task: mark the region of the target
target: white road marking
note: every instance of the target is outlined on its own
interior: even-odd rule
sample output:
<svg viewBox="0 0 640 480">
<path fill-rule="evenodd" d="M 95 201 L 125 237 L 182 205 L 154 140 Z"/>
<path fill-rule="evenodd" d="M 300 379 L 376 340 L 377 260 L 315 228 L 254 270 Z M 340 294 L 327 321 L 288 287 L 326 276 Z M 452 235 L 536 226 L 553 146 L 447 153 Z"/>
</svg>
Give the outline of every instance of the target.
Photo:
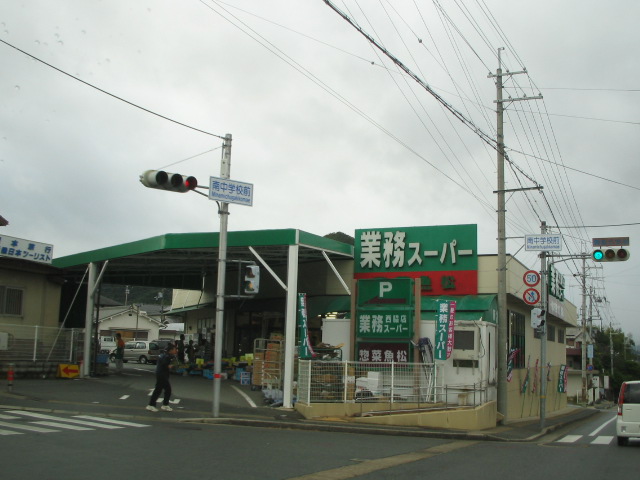
<svg viewBox="0 0 640 480">
<path fill-rule="evenodd" d="M 589 436 L 596 436 L 603 428 L 616 419 L 615 415 L 614 417 L 608 420 L 595 430 L 591 433 L 590 432 Z"/>
<path fill-rule="evenodd" d="M 599 436 L 591 442 L 593 444 L 606 445 L 610 444 L 613 439 L 613 436 Z"/>
<path fill-rule="evenodd" d="M 71 423 L 79 424 L 87 426 L 100 428 L 111 429 L 118 429 L 123 427 L 112 425 L 104 424 L 100 424 L 95 422 L 91 422 L 69 418 L 65 418 L 36 413 L 37 412 L 16 411 L 12 411 L 9 413 L 14 413 L 20 415 L 30 416 L 36 418 L 47 420 L 61 421 Z"/>
<path fill-rule="evenodd" d="M 562 438 L 563 439 L 558 440 L 558 442 L 563 443 L 573 443 L 582 438 L 582 435 L 568 435 Z"/>
<path fill-rule="evenodd" d="M 15 423 L 0 422 L 0 426 L 7 427 L 24 430 L 42 433 L 58 432 L 60 430 L 55 430 L 49 429 L 33 426 Z"/>
<path fill-rule="evenodd" d="M 1 414 L 0 415 L 0 419 L 15 419 L 19 417 L 12 416 Z"/>
<path fill-rule="evenodd" d="M 6 430 L 4 430 L 0 429 L 0 435 L 19 435 L 23 433 L 21 432 L 17 432 Z"/>
<path fill-rule="evenodd" d="M 257 408 L 257 406 L 251 399 L 247 394 L 237 387 L 233 385 L 232 384 L 232 388 L 236 390 L 240 395 L 244 397 L 248 404 L 253 408 Z"/>
<path fill-rule="evenodd" d="M 121 400 L 125 400 L 129 398 L 131 396 L 129 395 L 124 395 L 119 398 Z"/>
<path fill-rule="evenodd" d="M 77 425 L 69 424 L 64 424 L 59 422 L 47 421 L 38 421 L 34 422 L 29 422 L 34 424 L 60 428 L 64 429 L 73 430 L 94 430 L 91 428 L 85 427 Z"/>
<path fill-rule="evenodd" d="M 149 427 L 150 425 L 136 423 L 125 421 L 113 419 L 109 418 L 95 417 L 84 415 L 77 415 L 73 417 L 83 419 L 108 423 L 113 424 L 126 426 L 137 427 Z"/>
</svg>

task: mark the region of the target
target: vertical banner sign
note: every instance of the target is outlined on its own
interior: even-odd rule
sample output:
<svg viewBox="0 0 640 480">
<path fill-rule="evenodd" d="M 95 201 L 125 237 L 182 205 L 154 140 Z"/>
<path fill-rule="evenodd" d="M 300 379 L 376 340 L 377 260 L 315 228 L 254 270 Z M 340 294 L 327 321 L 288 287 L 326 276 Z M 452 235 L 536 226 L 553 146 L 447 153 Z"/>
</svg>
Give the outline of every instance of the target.
<svg viewBox="0 0 640 480">
<path fill-rule="evenodd" d="M 453 349 L 454 341 L 454 330 L 456 303 L 448 301 L 440 301 L 438 304 L 436 323 L 435 342 L 435 360 L 445 360 L 449 358 Z"/>
<path fill-rule="evenodd" d="M 512 348 L 509 354 L 507 362 L 507 381 L 510 383 L 513 377 L 513 371 L 515 359 L 521 349 L 513 348 Z"/>
<path fill-rule="evenodd" d="M 527 371 L 521 389 L 521 393 L 526 393 L 529 382 L 530 376 L 530 354 L 527 361 Z"/>
<path fill-rule="evenodd" d="M 447 346 L 446 359 L 450 358 L 452 352 L 454 347 L 455 322 L 456 306 L 456 301 L 449 301 L 449 316 L 448 335 Z"/>
<path fill-rule="evenodd" d="M 568 372 L 565 365 L 564 364 L 560 366 L 560 367 L 557 390 L 560 393 L 566 393 L 566 386 L 567 374 Z"/>
<path fill-rule="evenodd" d="M 299 359 L 309 359 L 315 357 L 315 353 L 312 348 L 308 333 L 307 314 L 307 298 L 305 293 L 298 293 L 298 315 L 299 337 L 300 341 L 299 346 Z"/>
</svg>

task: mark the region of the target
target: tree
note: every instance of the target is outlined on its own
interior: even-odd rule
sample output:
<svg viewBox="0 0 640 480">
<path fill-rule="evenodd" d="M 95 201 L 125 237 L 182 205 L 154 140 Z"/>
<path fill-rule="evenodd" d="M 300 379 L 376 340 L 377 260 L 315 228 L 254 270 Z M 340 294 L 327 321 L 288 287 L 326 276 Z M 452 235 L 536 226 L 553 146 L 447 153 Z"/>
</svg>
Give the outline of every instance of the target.
<svg viewBox="0 0 640 480">
<path fill-rule="evenodd" d="M 594 368 L 600 371 L 602 374 L 610 376 L 610 389 L 616 396 L 622 382 L 629 380 L 636 380 L 640 378 L 640 364 L 638 361 L 634 341 L 625 335 L 621 329 L 613 329 L 610 327 L 606 329 L 594 328 L 593 332 L 594 350 Z M 613 347 L 613 360 L 611 353 L 611 347 Z M 613 375 L 611 375 L 612 365 L 613 361 Z"/>
<path fill-rule="evenodd" d="M 342 232 L 335 232 L 324 235 L 325 238 L 327 238 L 342 242 L 347 244 L 354 245 L 355 241 L 355 239 L 347 234 L 346 234 Z"/>
</svg>

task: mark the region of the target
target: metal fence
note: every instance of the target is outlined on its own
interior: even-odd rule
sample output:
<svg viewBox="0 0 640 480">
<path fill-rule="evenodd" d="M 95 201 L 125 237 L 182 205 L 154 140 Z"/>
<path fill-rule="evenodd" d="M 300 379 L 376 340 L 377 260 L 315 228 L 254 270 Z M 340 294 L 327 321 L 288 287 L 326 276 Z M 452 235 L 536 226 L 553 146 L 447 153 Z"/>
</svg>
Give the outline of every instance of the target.
<svg viewBox="0 0 640 480">
<path fill-rule="evenodd" d="M 82 359 L 84 342 L 84 329 L 61 329 L 49 327 L 0 324 L 0 369 L 6 372 L 8 364 L 12 363 L 17 366 L 19 370 L 26 370 L 28 366 L 30 371 L 34 371 L 38 369 L 47 370 L 53 365 L 61 363 L 76 363 Z"/>
<path fill-rule="evenodd" d="M 441 408 L 479 405 L 487 401 L 487 386 L 480 384 L 444 384 L 441 371 L 435 364 L 413 363 L 384 363 L 341 361 L 300 360 L 298 368 L 297 401 L 309 405 L 315 403 L 389 403 L 389 409 L 402 408 L 411 404 L 411 408 L 427 408 L 437 406 Z"/>
</svg>

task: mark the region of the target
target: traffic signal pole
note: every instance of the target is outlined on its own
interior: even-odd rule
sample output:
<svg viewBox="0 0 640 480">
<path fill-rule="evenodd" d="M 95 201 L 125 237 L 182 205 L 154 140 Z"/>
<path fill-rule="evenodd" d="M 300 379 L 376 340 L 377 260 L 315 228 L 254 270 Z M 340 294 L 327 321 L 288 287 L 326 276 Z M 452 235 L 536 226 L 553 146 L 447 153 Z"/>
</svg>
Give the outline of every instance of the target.
<svg viewBox="0 0 640 480">
<path fill-rule="evenodd" d="M 224 313 L 227 249 L 227 239 L 228 217 L 229 213 L 228 206 L 228 202 L 219 202 L 219 209 L 218 213 L 220 218 L 219 241 L 219 255 L 217 267 L 217 284 L 215 330 L 213 394 L 212 416 L 219 417 L 220 405 L 221 372 L 224 329 Z M 220 174 L 221 178 L 230 179 L 230 169 L 232 134 L 226 134 L 223 142 Z"/>
</svg>

